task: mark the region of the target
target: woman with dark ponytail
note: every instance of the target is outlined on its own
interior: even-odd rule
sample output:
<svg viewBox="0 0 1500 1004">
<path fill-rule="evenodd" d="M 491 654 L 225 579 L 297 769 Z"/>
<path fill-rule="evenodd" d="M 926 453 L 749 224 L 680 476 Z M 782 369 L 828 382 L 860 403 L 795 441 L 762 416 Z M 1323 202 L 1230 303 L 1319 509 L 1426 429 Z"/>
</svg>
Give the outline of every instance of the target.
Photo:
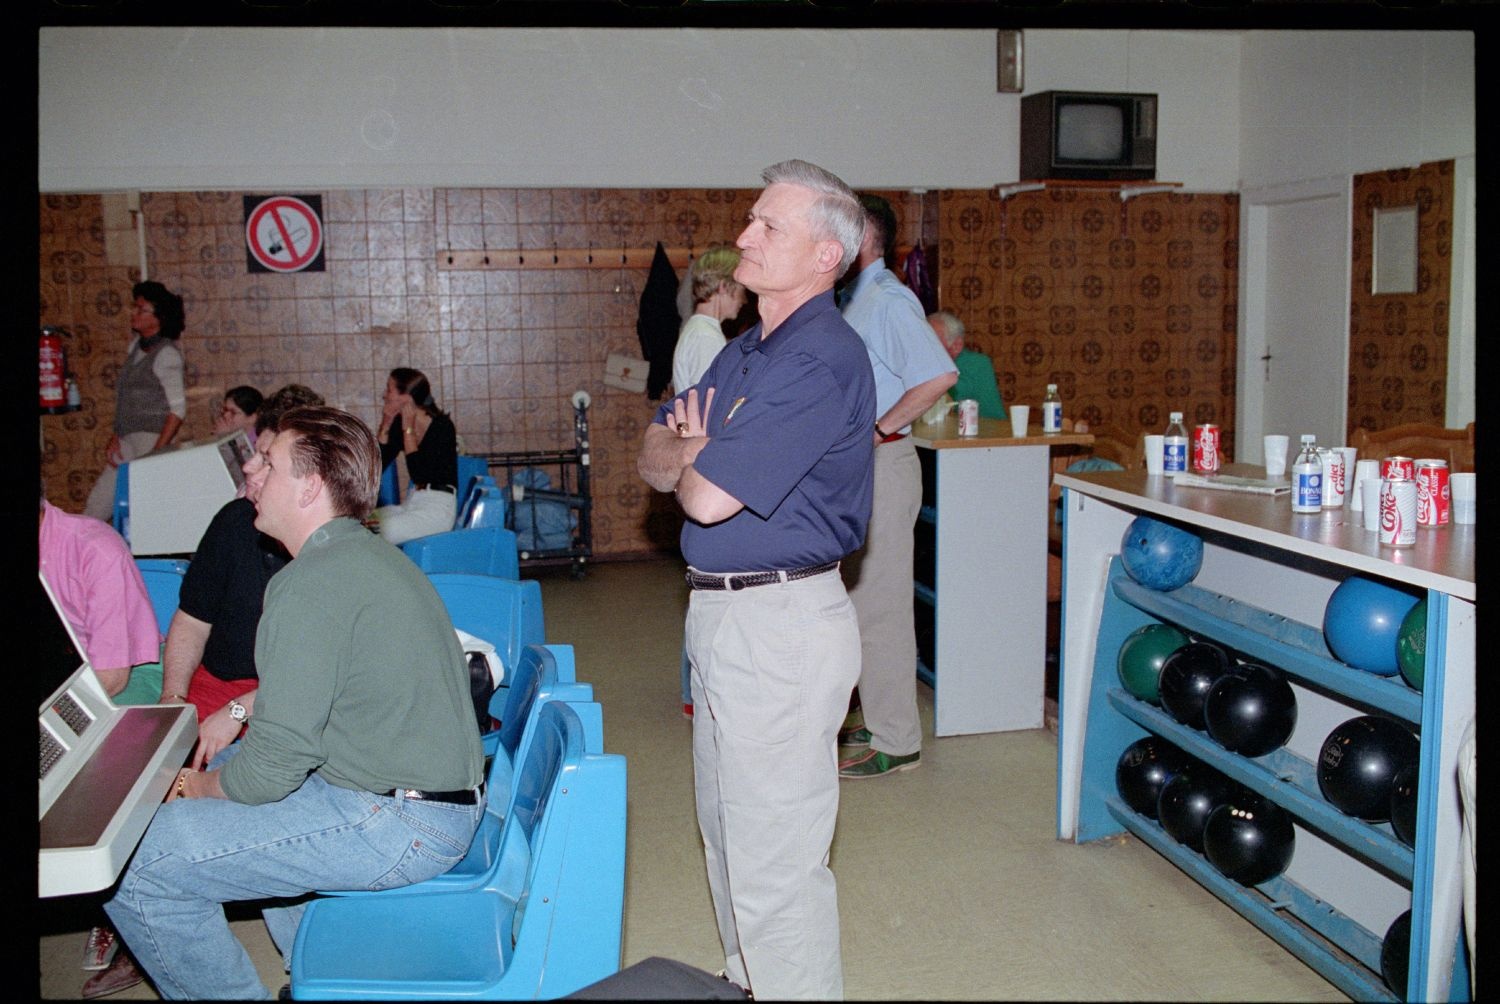
<svg viewBox="0 0 1500 1004">
<path fill-rule="evenodd" d="M 399 367 L 390 371 L 385 392 L 381 427 L 385 432 L 381 448 L 383 466 L 389 466 L 403 453 L 412 488 L 403 503 L 377 508 L 373 515 L 382 536 L 396 544 L 418 537 L 452 529 L 456 511 L 457 453 L 456 431 L 450 418 L 436 406 L 427 377 L 417 369 Z"/>
</svg>

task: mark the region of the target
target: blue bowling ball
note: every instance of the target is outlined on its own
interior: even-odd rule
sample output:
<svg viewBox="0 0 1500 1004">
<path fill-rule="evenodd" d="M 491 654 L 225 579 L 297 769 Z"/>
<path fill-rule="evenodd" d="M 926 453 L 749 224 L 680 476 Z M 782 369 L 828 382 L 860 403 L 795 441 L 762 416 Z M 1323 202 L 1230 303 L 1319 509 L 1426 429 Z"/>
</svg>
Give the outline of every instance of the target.
<svg viewBox="0 0 1500 1004">
<path fill-rule="evenodd" d="M 1419 601 L 1419 597 L 1362 576 L 1350 576 L 1334 590 L 1326 605 L 1323 626 L 1325 639 L 1334 657 L 1349 665 L 1381 676 L 1394 676 L 1399 670 L 1398 637 L 1404 618 Z"/>
<path fill-rule="evenodd" d="M 1127 574 L 1136 582 L 1148 588 L 1164 591 L 1174 590 L 1191 581 L 1202 567 L 1203 543 L 1199 537 L 1169 524 L 1144 515 L 1133 520 L 1121 539 L 1121 560 Z"/>
</svg>

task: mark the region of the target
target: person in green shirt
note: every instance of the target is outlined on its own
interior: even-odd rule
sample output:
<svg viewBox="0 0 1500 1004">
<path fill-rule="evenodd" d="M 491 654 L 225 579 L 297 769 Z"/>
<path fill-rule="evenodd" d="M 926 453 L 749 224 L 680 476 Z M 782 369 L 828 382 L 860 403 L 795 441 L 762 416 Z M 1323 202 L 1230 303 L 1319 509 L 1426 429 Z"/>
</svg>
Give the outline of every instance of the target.
<svg viewBox="0 0 1500 1004">
<path fill-rule="evenodd" d="M 184 769 L 148 829 L 105 912 L 164 999 L 254 999 L 272 996 L 226 920 L 222 903 L 249 900 L 297 900 L 312 891 L 378 890 L 408 885 L 447 871 L 464 856 L 483 810 L 482 755 L 470 694 L 468 668 L 443 602 L 415 562 L 359 522 L 374 506 L 381 468 L 375 435 L 357 417 L 331 407 L 302 407 L 284 414 L 265 461 L 254 526 L 285 545 L 293 560 L 269 581 L 254 648 L 260 689 L 243 739 L 219 752 L 202 771 Z M 263 913 L 274 943 L 289 953 L 304 904 L 268 906 Z"/>
<path fill-rule="evenodd" d="M 961 320 L 949 311 L 938 311 L 928 315 L 927 319 L 957 367 L 958 379 L 948 393 L 953 401 L 976 399 L 980 418 L 1005 419 L 1006 413 L 998 387 L 993 363 L 984 353 L 964 348 L 965 329 Z"/>
</svg>

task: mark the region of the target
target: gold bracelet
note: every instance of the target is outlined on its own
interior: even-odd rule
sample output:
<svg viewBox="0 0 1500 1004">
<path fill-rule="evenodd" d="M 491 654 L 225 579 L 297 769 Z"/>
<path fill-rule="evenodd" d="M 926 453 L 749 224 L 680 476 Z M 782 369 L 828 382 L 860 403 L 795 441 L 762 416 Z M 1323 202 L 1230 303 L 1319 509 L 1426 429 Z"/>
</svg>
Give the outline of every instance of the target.
<svg viewBox="0 0 1500 1004">
<path fill-rule="evenodd" d="M 179 774 L 176 786 L 176 797 L 181 798 L 186 797 L 184 790 L 185 779 L 188 773 L 186 770 Z"/>
<path fill-rule="evenodd" d="M 184 694 L 177 694 L 166 694 L 162 695 L 162 701 L 165 702 L 173 700 L 181 700 L 186 702 L 188 697 Z"/>
<path fill-rule="evenodd" d="M 406 435 L 417 435 L 415 427 L 408 427 L 404 430 Z"/>
</svg>

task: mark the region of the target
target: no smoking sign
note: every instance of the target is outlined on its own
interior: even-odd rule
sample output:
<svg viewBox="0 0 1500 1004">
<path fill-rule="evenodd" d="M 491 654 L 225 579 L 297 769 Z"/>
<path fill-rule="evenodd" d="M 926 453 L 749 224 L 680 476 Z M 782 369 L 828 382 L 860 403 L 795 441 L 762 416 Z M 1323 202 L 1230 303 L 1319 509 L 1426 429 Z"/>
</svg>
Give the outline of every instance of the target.
<svg viewBox="0 0 1500 1004">
<path fill-rule="evenodd" d="M 323 242 L 324 233 L 321 217 L 321 195 L 273 196 L 244 196 L 247 265 L 250 272 L 275 272 L 324 271 Z"/>
</svg>

